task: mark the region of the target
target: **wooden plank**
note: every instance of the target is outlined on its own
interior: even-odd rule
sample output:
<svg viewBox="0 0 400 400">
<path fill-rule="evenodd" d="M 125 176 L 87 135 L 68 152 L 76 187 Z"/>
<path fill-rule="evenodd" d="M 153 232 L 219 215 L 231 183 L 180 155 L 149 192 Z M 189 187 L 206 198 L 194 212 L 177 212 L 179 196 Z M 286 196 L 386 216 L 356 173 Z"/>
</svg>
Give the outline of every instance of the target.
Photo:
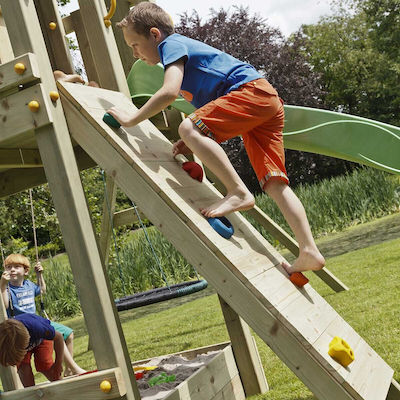
<svg viewBox="0 0 400 400">
<path fill-rule="evenodd" d="M 35 168 L 42 167 L 42 163 L 39 151 L 35 149 L 0 149 L 0 169 L 23 168 Z"/>
<path fill-rule="evenodd" d="M 128 87 L 113 33 L 112 28 L 105 26 L 103 18 L 107 13 L 105 6 L 103 1 L 93 0 L 79 0 L 80 12 L 82 20 L 92 52 L 94 63 L 97 67 L 98 82 L 101 87 L 122 92 L 127 96 L 130 96 Z"/>
<path fill-rule="evenodd" d="M 219 296 L 221 307 L 229 335 L 231 340 L 233 352 L 243 385 L 245 391 L 246 397 L 264 393 L 268 391 L 268 386 L 257 348 L 253 337 L 248 326 L 228 304 Z"/>
<path fill-rule="evenodd" d="M 73 23 L 71 15 L 68 15 L 62 18 L 62 22 L 64 27 L 65 34 L 67 35 L 73 32 L 74 32 L 74 23 Z"/>
<path fill-rule="evenodd" d="M 0 8 L 0 44 L 1 42 L 0 51 L 0 64 L 3 64 L 14 59 L 14 56 L 10 41 L 8 36 L 8 32 L 5 23 L 2 13 Z"/>
<path fill-rule="evenodd" d="M 74 11 L 70 16 L 77 39 L 82 58 L 84 62 L 85 70 L 88 80 L 91 81 L 99 82 L 99 78 L 96 65 L 93 56 L 92 50 L 88 39 L 87 34 L 81 15 L 79 8 L 78 10 Z"/>
<path fill-rule="evenodd" d="M 166 396 L 164 400 L 201 400 L 214 398 L 225 386 L 231 382 L 233 378 L 238 376 L 238 372 L 233 355 L 231 347 L 228 346 L 213 358 L 208 364 L 203 366 L 194 374 L 175 388 L 174 392 Z M 237 399 L 243 399 L 245 398 L 244 394 L 243 387 Z"/>
<path fill-rule="evenodd" d="M 76 95 L 75 106 L 65 100 L 65 108 L 71 133 L 77 142 L 113 176 L 118 185 L 143 211 L 187 260 L 199 270 L 224 299 L 255 331 L 311 390 L 319 399 L 367 399 L 370 392 L 376 394 L 371 386 L 376 378 L 369 376 L 368 371 L 375 368 L 376 360 L 380 359 L 379 389 L 386 384 L 388 389 L 393 372 L 373 351 L 368 349 L 374 356 L 354 370 L 357 374 L 364 370 L 370 381 L 366 392 L 362 382 L 358 381 L 352 373 L 345 376 L 335 369 L 336 363 L 326 355 L 326 348 L 318 348 L 304 339 L 307 333 L 304 323 L 292 315 L 283 316 L 282 310 L 297 298 L 303 297 L 312 303 L 319 295 L 308 284 L 301 290 L 292 284 L 281 267 L 270 267 L 266 272 L 277 271 L 272 280 L 264 279 L 260 282 L 250 282 L 242 271 L 242 267 L 230 259 L 228 253 L 223 254 L 220 248 L 228 248 L 227 243 L 240 249 L 244 241 L 236 240 L 235 234 L 229 241 L 215 235 L 205 219 L 191 205 L 179 200 L 181 195 L 172 190 L 167 191 L 151 178 L 155 167 L 142 162 L 137 152 L 132 150 L 128 142 L 131 136 L 144 140 L 147 135 L 153 135 L 153 142 L 166 140 L 156 133 L 148 123 L 129 129 L 114 130 L 99 121 L 93 126 L 93 120 L 87 120 L 81 115 L 90 111 L 82 109 L 80 94 L 86 97 L 80 86 L 64 84 L 70 99 Z M 247 226 L 247 231 L 253 242 L 252 246 L 258 241 L 265 244 L 265 251 L 257 251 L 260 257 L 260 262 L 270 263 L 278 262 L 283 259 L 241 215 L 236 213 L 228 217 L 235 226 Z M 212 195 L 216 190 L 204 182 L 194 190 L 193 197 L 198 191 L 202 197 L 206 187 Z M 110 92 L 105 98 L 112 104 L 120 95 Z M 278 303 L 276 288 L 286 293 Z M 344 332 L 350 326 L 341 320 L 340 332 Z M 128 98 L 122 106 L 133 109 Z M 184 179 L 185 173 L 180 171 L 175 179 Z M 99 97 L 104 96 L 104 91 L 99 91 Z M 91 90 L 90 97 L 96 93 Z M 166 188 L 169 182 L 164 182 Z"/>
<path fill-rule="evenodd" d="M 234 377 L 233 377 L 229 383 L 219 392 L 211 399 L 209 400 L 227 400 L 225 399 L 234 400 L 239 400 L 244 399 L 243 387 L 239 375 L 238 375 Z"/>
<path fill-rule="evenodd" d="M 38 66 L 35 55 L 31 53 L 29 53 L 14 59 L 6 63 L 0 64 L 0 94 L 7 91 L 11 88 L 15 88 L 18 92 L 18 86 L 26 84 L 30 82 L 38 81 L 40 78 L 40 74 Z M 22 63 L 26 68 L 23 74 L 19 74 L 14 70 L 14 66 L 18 63 Z"/>
<path fill-rule="evenodd" d="M 119 368 L 104 370 L 76 377 L 66 378 L 58 381 L 42 383 L 35 386 L 2 394 L 0 398 L 10 400 L 25 400 L 50 399 L 54 400 L 77 399 L 94 400 L 119 399 L 126 394 L 126 388 Z M 100 383 L 104 380 L 111 382 L 111 391 L 105 394 L 100 388 Z"/>
<path fill-rule="evenodd" d="M 42 32 L 51 64 L 53 70 L 60 70 L 68 74 L 74 73 L 74 69 L 64 29 L 56 0 L 34 0 L 34 1 L 41 26 Z M 56 23 L 56 28 L 52 30 L 48 27 L 50 23 Z"/>
<path fill-rule="evenodd" d="M 115 211 L 113 221 L 114 227 L 116 227 L 134 224 L 138 222 L 139 222 L 137 216 L 137 215 L 133 207 L 120 211 L 116 212 Z M 142 220 L 147 218 L 139 209 L 138 211 L 139 215 Z"/>
<path fill-rule="evenodd" d="M 93 228 L 79 174 L 61 103 L 58 101 L 50 107 L 54 125 L 35 129 L 35 134 L 59 221 L 66 249 L 68 253 L 88 331 L 92 339 L 94 354 L 98 369 L 120 368 L 127 389 L 126 400 L 136 400 L 140 398 L 125 341 L 109 283 L 104 273 Z M 57 89 L 34 5 L 33 0 L 0 0 L 15 56 L 29 52 L 36 54 L 45 93 Z"/>
<path fill-rule="evenodd" d="M 5 171 L 0 174 L 0 198 L 6 197 L 27 189 L 46 183 L 47 179 L 43 168 L 19 168 Z M 74 150 L 76 160 L 77 160 L 79 170 L 83 170 L 89 168 L 94 167 L 96 164 L 78 145 Z"/>
<path fill-rule="evenodd" d="M 6 97 L 0 100 L 0 147 L 12 146 L 16 148 L 21 136 L 28 136 L 32 137 L 34 130 L 49 125 L 53 121 L 50 106 L 50 99 L 41 83 Z M 28 107 L 28 103 L 33 100 L 37 101 L 40 106 L 38 112 L 32 112 Z"/>
</svg>

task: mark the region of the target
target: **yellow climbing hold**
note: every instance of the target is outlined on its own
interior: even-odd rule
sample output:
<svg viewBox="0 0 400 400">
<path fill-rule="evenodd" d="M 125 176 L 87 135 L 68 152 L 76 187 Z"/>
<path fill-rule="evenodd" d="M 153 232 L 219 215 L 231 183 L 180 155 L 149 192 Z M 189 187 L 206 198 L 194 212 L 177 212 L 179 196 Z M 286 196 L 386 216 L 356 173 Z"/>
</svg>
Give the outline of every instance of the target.
<svg viewBox="0 0 400 400">
<path fill-rule="evenodd" d="M 25 72 L 26 68 L 24 64 L 22 63 L 17 63 L 14 65 L 14 69 L 17 74 L 21 75 Z"/>
<path fill-rule="evenodd" d="M 55 30 L 57 28 L 57 24 L 54 22 L 50 22 L 49 25 L 50 30 Z"/>
<path fill-rule="evenodd" d="M 329 349 L 328 353 L 332 358 L 343 366 L 346 367 L 355 360 L 354 352 L 346 341 L 337 336 L 332 339 L 329 345 Z"/>
<path fill-rule="evenodd" d="M 50 93 L 49 94 L 52 101 L 55 102 L 59 99 L 59 93 L 56 91 L 50 91 Z"/>
<path fill-rule="evenodd" d="M 40 106 L 39 102 L 35 101 L 37 100 L 33 100 L 28 103 L 28 108 L 29 106 L 30 111 L 35 112 L 37 112 L 39 110 Z"/>
<path fill-rule="evenodd" d="M 105 393 L 109 393 L 111 391 L 112 387 L 112 386 L 111 382 L 107 380 L 103 380 L 100 384 L 100 389 Z"/>
</svg>

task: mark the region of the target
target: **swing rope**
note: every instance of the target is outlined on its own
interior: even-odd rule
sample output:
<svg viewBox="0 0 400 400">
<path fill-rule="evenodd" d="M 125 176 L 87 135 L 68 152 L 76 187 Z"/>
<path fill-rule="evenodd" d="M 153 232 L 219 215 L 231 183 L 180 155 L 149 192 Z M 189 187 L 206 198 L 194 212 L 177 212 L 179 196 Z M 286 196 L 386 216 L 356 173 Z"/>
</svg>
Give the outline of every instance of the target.
<svg viewBox="0 0 400 400">
<path fill-rule="evenodd" d="M 35 218 L 33 203 L 32 192 L 32 191 L 33 190 L 29 189 L 29 194 L 31 213 L 32 221 L 32 225 L 34 241 L 35 250 L 36 258 L 36 263 L 39 263 L 39 260 L 36 231 Z M 40 293 L 40 302 L 41 314 L 45 316 L 46 319 L 50 319 L 49 318 L 45 309 L 44 304 L 44 300 L 40 285 L 40 272 L 36 271 L 37 283 L 39 287 Z"/>
<path fill-rule="evenodd" d="M 110 202 L 108 198 L 106 187 L 105 174 L 104 170 L 101 170 L 106 203 L 110 221 L 111 229 L 113 237 L 114 246 L 116 254 L 118 268 L 123 287 L 124 296 L 126 296 L 126 293 L 124 281 L 118 247 L 117 245 L 115 231 L 112 214 Z M 148 243 L 151 249 L 154 258 L 160 271 L 162 278 L 169 290 L 170 290 L 170 286 L 163 270 L 161 264 L 148 235 L 146 227 L 144 225 L 136 206 L 133 201 L 132 204 L 140 224 L 143 230 Z"/>
</svg>

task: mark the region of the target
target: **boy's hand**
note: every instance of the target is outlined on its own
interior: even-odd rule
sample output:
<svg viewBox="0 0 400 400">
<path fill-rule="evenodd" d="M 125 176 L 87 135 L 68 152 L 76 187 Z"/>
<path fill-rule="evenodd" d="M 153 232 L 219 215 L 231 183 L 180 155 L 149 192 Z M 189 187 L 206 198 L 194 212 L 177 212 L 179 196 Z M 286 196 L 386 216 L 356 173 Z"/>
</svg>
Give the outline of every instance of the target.
<svg viewBox="0 0 400 400">
<path fill-rule="evenodd" d="M 36 272 L 42 272 L 43 270 L 43 268 L 40 262 L 39 261 L 35 264 L 34 268 Z"/>
<path fill-rule="evenodd" d="M 172 152 L 174 157 L 178 155 L 178 154 L 189 155 L 194 153 L 186 146 L 186 145 L 181 138 L 180 140 L 179 140 L 173 144 Z"/>
<path fill-rule="evenodd" d="M 10 273 L 9 271 L 5 271 L 2 273 L 1 280 L 1 286 L 5 286 L 9 283 L 10 279 Z"/>
<path fill-rule="evenodd" d="M 50 375 L 50 377 L 47 377 L 52 381 L 60 380 L 62 377 L 62 372 L 63 368 L 62 367 L 62 363 L 59 363 L 55 362 L 52 366 L 49 371 Z"/>
<path fill-rule="evenodd" d="M 108 113 L 114 117 L 123 127 L 130 127 L 136 125 L 132 114 L 116 108 L 117 107 L 112 107 L 111 109 L 107 110 L 107 114 Z"/>
</svg>

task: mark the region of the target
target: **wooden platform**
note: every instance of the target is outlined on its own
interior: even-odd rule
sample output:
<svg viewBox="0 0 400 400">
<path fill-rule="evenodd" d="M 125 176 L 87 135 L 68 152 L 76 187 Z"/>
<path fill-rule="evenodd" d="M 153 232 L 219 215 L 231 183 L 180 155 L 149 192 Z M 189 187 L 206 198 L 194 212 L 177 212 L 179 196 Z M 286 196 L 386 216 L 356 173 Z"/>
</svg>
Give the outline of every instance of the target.
<svg viewBox="0 0 400 400">
<path fill-rule="evenodd" d="M 210 204 L 222 196 L 211 185 L 193 180 L 181 168 L 180 164 L 172 158 L 170 143 L 148 120 L 136 127 L 116 130 L 102 122 L 102 116 L 109 107 L 116 105 L 128 111 L 135 110 L 129 99 L 120 93 L 73 84 L 62 84 L 60 88 L 65 113 L 72 138 L 109 174 L 113 177 L 118 185 L 138 206 L 166 237 L 199 271 L 226 301 L 255 331 L 320 400 L 362 399 L 367 400 L 385 400 L 391 383 L 393 371 L 380 357 L 332 308 L 309 284 L 300 290 L 293 285 L 280 265 L 283 258 L 238 212 L 228 217 L 236 230 L 231 240 L 225 240 L 216 233 L 198 211 L 199 207 Z M 328 345 L 334 336 L 341 336 L 352 346 L 356 360 L 345 369 L 327 355 Z"/>
</svg>

